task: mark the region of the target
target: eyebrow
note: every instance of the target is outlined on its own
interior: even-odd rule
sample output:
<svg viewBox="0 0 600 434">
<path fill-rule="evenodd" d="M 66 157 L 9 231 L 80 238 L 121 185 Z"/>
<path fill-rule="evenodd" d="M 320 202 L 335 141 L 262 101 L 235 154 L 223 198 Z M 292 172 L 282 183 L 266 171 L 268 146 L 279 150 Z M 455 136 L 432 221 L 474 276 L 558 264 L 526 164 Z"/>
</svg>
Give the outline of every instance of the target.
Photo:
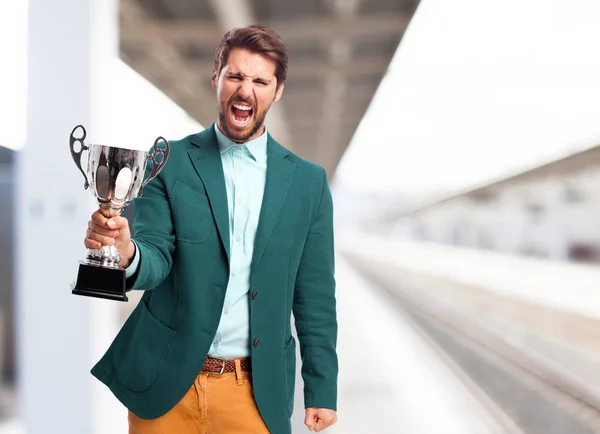
<svg viewBox="0 0 600 434">
<path fill-rule="evenodd" d="M 244 76 L 242 73 L 238 72 L 233 72 L 231 71 L 226 73 L 226 75 L 230 77 L 237 77 L 244 78 Z M 271 83 L 271 80 L 267 78 L 261 77 L 255 77 L 247 76 L 253 79 L 254 81 L 259 80 L 269 84 Z"/>
</svg>

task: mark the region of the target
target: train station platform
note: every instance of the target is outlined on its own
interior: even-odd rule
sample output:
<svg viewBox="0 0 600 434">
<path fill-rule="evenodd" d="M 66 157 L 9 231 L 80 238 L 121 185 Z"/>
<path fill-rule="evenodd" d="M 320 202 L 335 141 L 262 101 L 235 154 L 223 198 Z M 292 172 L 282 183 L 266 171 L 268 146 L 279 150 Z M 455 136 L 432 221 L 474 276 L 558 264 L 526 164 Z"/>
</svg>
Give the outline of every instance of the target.
<svg viewBox="0 0 600 434">
<path fill-rule="evenodd" d="M 600 432 L 600 378 L 597 367 L 600 362 L 600 313 L 597 293 L 600 286 L 600 270 L 592 265 L 528 257 L 492 251 L 385 237 L 372 234 L 340 233 L 337 237 L 338 254 L 350 263 L 355 271 L 365 278 L 373 289 L 372 293 L 383 292 L 398 316 L 406 315 L 412 320 L 414 328 L 419 330 L 445 354 L 448 367 L 452 368 L 472 396 L 476 397 L 505 433 L 550 434 L 583 434 Z"/>
</svg>

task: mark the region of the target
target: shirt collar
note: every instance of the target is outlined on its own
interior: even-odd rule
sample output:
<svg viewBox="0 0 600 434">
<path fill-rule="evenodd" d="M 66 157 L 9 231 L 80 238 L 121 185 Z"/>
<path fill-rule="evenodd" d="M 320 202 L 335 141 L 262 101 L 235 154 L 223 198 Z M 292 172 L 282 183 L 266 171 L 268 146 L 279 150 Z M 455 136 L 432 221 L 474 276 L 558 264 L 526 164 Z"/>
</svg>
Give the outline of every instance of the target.
<svg viewBox="0 0 600 434">
<path fill-rule="evenodd" d="M 259 163 L 266 163 L 267 157 L 267 139 L 268 135 L 266 131 L 259 137 L 251 141 L 244 143 L 236 143 L 224 135 L 220 130 L 215 122 L 214 126 L 216 134 L 220 152 L 222 154 L 235 146 L 241 146 L 247 150 L 250 155 Z"/>
</svg>

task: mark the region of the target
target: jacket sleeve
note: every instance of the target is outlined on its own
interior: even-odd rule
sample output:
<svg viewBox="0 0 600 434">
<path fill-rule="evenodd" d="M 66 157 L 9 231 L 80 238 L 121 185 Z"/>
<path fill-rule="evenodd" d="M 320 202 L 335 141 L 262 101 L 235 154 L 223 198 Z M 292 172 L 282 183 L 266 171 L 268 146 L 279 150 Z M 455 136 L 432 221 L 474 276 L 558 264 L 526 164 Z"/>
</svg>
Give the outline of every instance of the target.
<svg viewBox="0 0 600 434">
<path fill-rule="evenodd" d="M 296 278 L 293 306 L 295 325 L 299 341 L 302 361 L 302 375 L 304 382 L 305 407 L 309 407 L 337 409 L 337 387 L 338 363 L 336 351 L 337 339 L 337 329 L 334 264 L 333 203 L 325 171 L 322 169 L 323 181 L 317 208 L 309 228 Z"/>
<path fill-rule="evenodd" d="M 170 204 L 163 177 L 161 173 L 144 187 L 142 196 L 135 199 L 134 218 L 134 240 L 138 249 L 139 259 L 138 265 L 134 275 L 127 279 L 127 289 L 136 289 L 149 290 L 154 288 L 164 280 L 170 271 L 172 265 L 175 248 L 175 239 Z"/>
</svg>

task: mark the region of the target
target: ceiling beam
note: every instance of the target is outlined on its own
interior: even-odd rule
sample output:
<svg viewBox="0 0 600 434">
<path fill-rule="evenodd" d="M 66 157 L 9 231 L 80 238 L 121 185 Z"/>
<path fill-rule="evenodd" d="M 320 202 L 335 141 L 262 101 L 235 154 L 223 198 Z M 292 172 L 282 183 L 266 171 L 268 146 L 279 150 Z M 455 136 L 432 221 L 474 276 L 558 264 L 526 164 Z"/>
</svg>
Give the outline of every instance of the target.
<svg viewBox="0 0 600 434">
<path fill-rule="evenodd" d="M 332 64 L 318 60 L 312 59 L 308 59 L 304 61 L 294 61 L 290 59 L 288 77 L 288 84 L 295 80 L 302 80 L 306 78 L 317 78 L 324 77 L 332 73 L 337 73 L 345 77 L 357 78 L 364 77 L 380 77 L 386 73 L 389 65 L 390 59 L 379 56 L 354 58 L 351 62 L 340 64 Z M 214 63 L 212 60 L 190 60 L 186 61 L 188 67 L 192 69 L 196 75 L 202 77 L 206 80 L 210 79 Z M 141 68 L 151 68 L 156 59 L 145 56 L 151 56 L 154 48 L 143 57 L 137 58 L 133 62 Z"/>
<path fill-rule="evenodd" d="M 302 131 L 311 130 L 318 130 L 321 123 L 320 119 L 312 117 L 299 116 L 297 120 L 295 120 L 291 127 L 292 132 L 295 133 Z M 334 124 L 332 126 L 337 127 L 335 128 L 341 127 L 344 129 L 349 129 L 352 127 L 356 127 L 362 116 L 362 114 L 355 114 L 354 116 L 350 117 L 336 119 Z"/>
<path fill-rule="evenodd" d="M 381 76 L 387 72 L 390 61 L 390 59 L 379 56 L 371 56 L 367 57 L 354 57 L 351 62 L 345 62 L 337 63 L 333 62 L 327 63 L 321 61 L 309 60 L 290 63 L 291 68 L 288 76 L 292 79 L 303 79 L 307 77 L 324 76 L 331 74 L 337 74 L 348 77 Z"/>
<path fill-rule="evenodd" d="M 298 104 L 302 105 L 315 103 L 321 100 L 323 96 L 322 91 L 318 89 L 309 90 L 301 89 L 294 89 L 293 86 L 287 86 L 284 91 L 287 103 L 292 104 Z M 372 85 L 357 85 L 352 86 L 346 95 L 345 104 L 355 101 L 371 100 L 377 88 Z"/>
<path fill-rule="evenodd" d="M 348 77 L 340 71 L 350 68 L 354 69 L 352 65 L 352 37 L 347 33 L 334 33 L 329 43 L 329 62 L 327 71 L 324 78 L 325 84 L 321 110 L 321 120 L 318 130 L 318 138 L 317 157 L 326 170 L 330 179 L 331 179 L 335 170 L 334 155 L 340 146 L 346 147 L 340 144 L 342 135 L 342 122 L 344 118 L 344 97 L 348 92 Z M 346 25 L 356 20 L 359 0 L 333 0 L 331 4 L 337 23 L 342 23 Z"/>
<path fill-rule="evenodd" d="M 291 53 L 287 84 L 283 100 L 272 107 L 266 122 L 270 132 L 287 147 L 324 166 L 331 178 L 381 79 L 387 72 L 390 59 L 368 52 L 353 53 L 355 47 L 359 49 L 363 42 L 370 46 L 380 41 L 388 46 L 392 39 L 401 40 L 412 14 L 400 13 L 358 14 L 358 3 L 363 0 L 327 0 L 332 13 L 303 18 L 262 22 L 274 28 L 282 37 Z M 226 30 L 257 22 L 252 9 L 253 0 L 207 0 L 212 6 L 217 19 L 214 23 L 203 20 L 174 20 L 150 18 L 135 0 L 122 0 L 125 11 L 120 34 L 122 50 L 130 65 L 151 80 L 191 115 L 206 125 L 217 117 L 214 91 L 210 86 L 213 63 L 212 54 Z"/>
<path fill-rule="evenodd" d="M 254 23 L 255 19 L 252 9 L 251 2 L 248 0 L 209 0 L 218 21 L 218 26 L 220 31 L 227 31 L 230 29 L 237 27 L 244 27 Z"/>
<path fill-rule="evenodd" d="M 307 42 L 329 40 L 336 38 L 345 38 L 357 40 L 376 37 L 394 37 L 401 38 L 412 16 L 401 13 L 387 13 L 385 14 L 371 14 L 367 16 L 354 16 L 344 20 L 333 17 L 316 17 L 291 20 L 278 20 L 274 22 L 265 24 L 272 26 L 280 35 L 288 47 Z M 179 44 L 192 41 L 199 46 L 206 46 L 214 49 L 222 37 L 223 30 L 242 25 L 225 25 L 203 20 L 171 21 L 155 20 L 144 21 L 143 26 L 134 28 L 122 28 L 121 33 L 122 43 L 139 45 L 152 46 L 155 40 L 160 39 L 169 43 Z M 220 20 L 225 19 L 229 23 L 234 23 L 233 19 L 227 16 L 233 8 L 222 13 L 215 10 Z M 210 0 L 214 4 L 220 4 L 220 0 Z M 231 0 L 226 3 L 242 1 L 242 0 Z M 245 20 L 239 22 L 255 22 Z"/>
<path fill-rule="evenodd" d="M 172 77 L 167 88 L 160 88 L 166 95 L 179 105 L 191 116 L 204 126 L 209 124 L 213 115 L 215 104 L 199 110 L 197 105 L 183 104 L 178 95 L 193 95 L 195 100 L 210 101 L 214 99 L 214 94 L 207 89 L 198 79 L 196 72 L 190 68 L 186 61 L 175 47 L 163 40 L 156 40 L 153 50 L 147 53 L 148 57 L 147 64 L 142 64 L 128 59 L 124 59 L 134 70 L 151 81 L 163 77 Z M 145 24 L 149 19 L 146 13 L 136 0 L 121 0 L 120 11 L 121 29 L 128 29 L 133 32 L 143 31 Z"/>
</svg>

